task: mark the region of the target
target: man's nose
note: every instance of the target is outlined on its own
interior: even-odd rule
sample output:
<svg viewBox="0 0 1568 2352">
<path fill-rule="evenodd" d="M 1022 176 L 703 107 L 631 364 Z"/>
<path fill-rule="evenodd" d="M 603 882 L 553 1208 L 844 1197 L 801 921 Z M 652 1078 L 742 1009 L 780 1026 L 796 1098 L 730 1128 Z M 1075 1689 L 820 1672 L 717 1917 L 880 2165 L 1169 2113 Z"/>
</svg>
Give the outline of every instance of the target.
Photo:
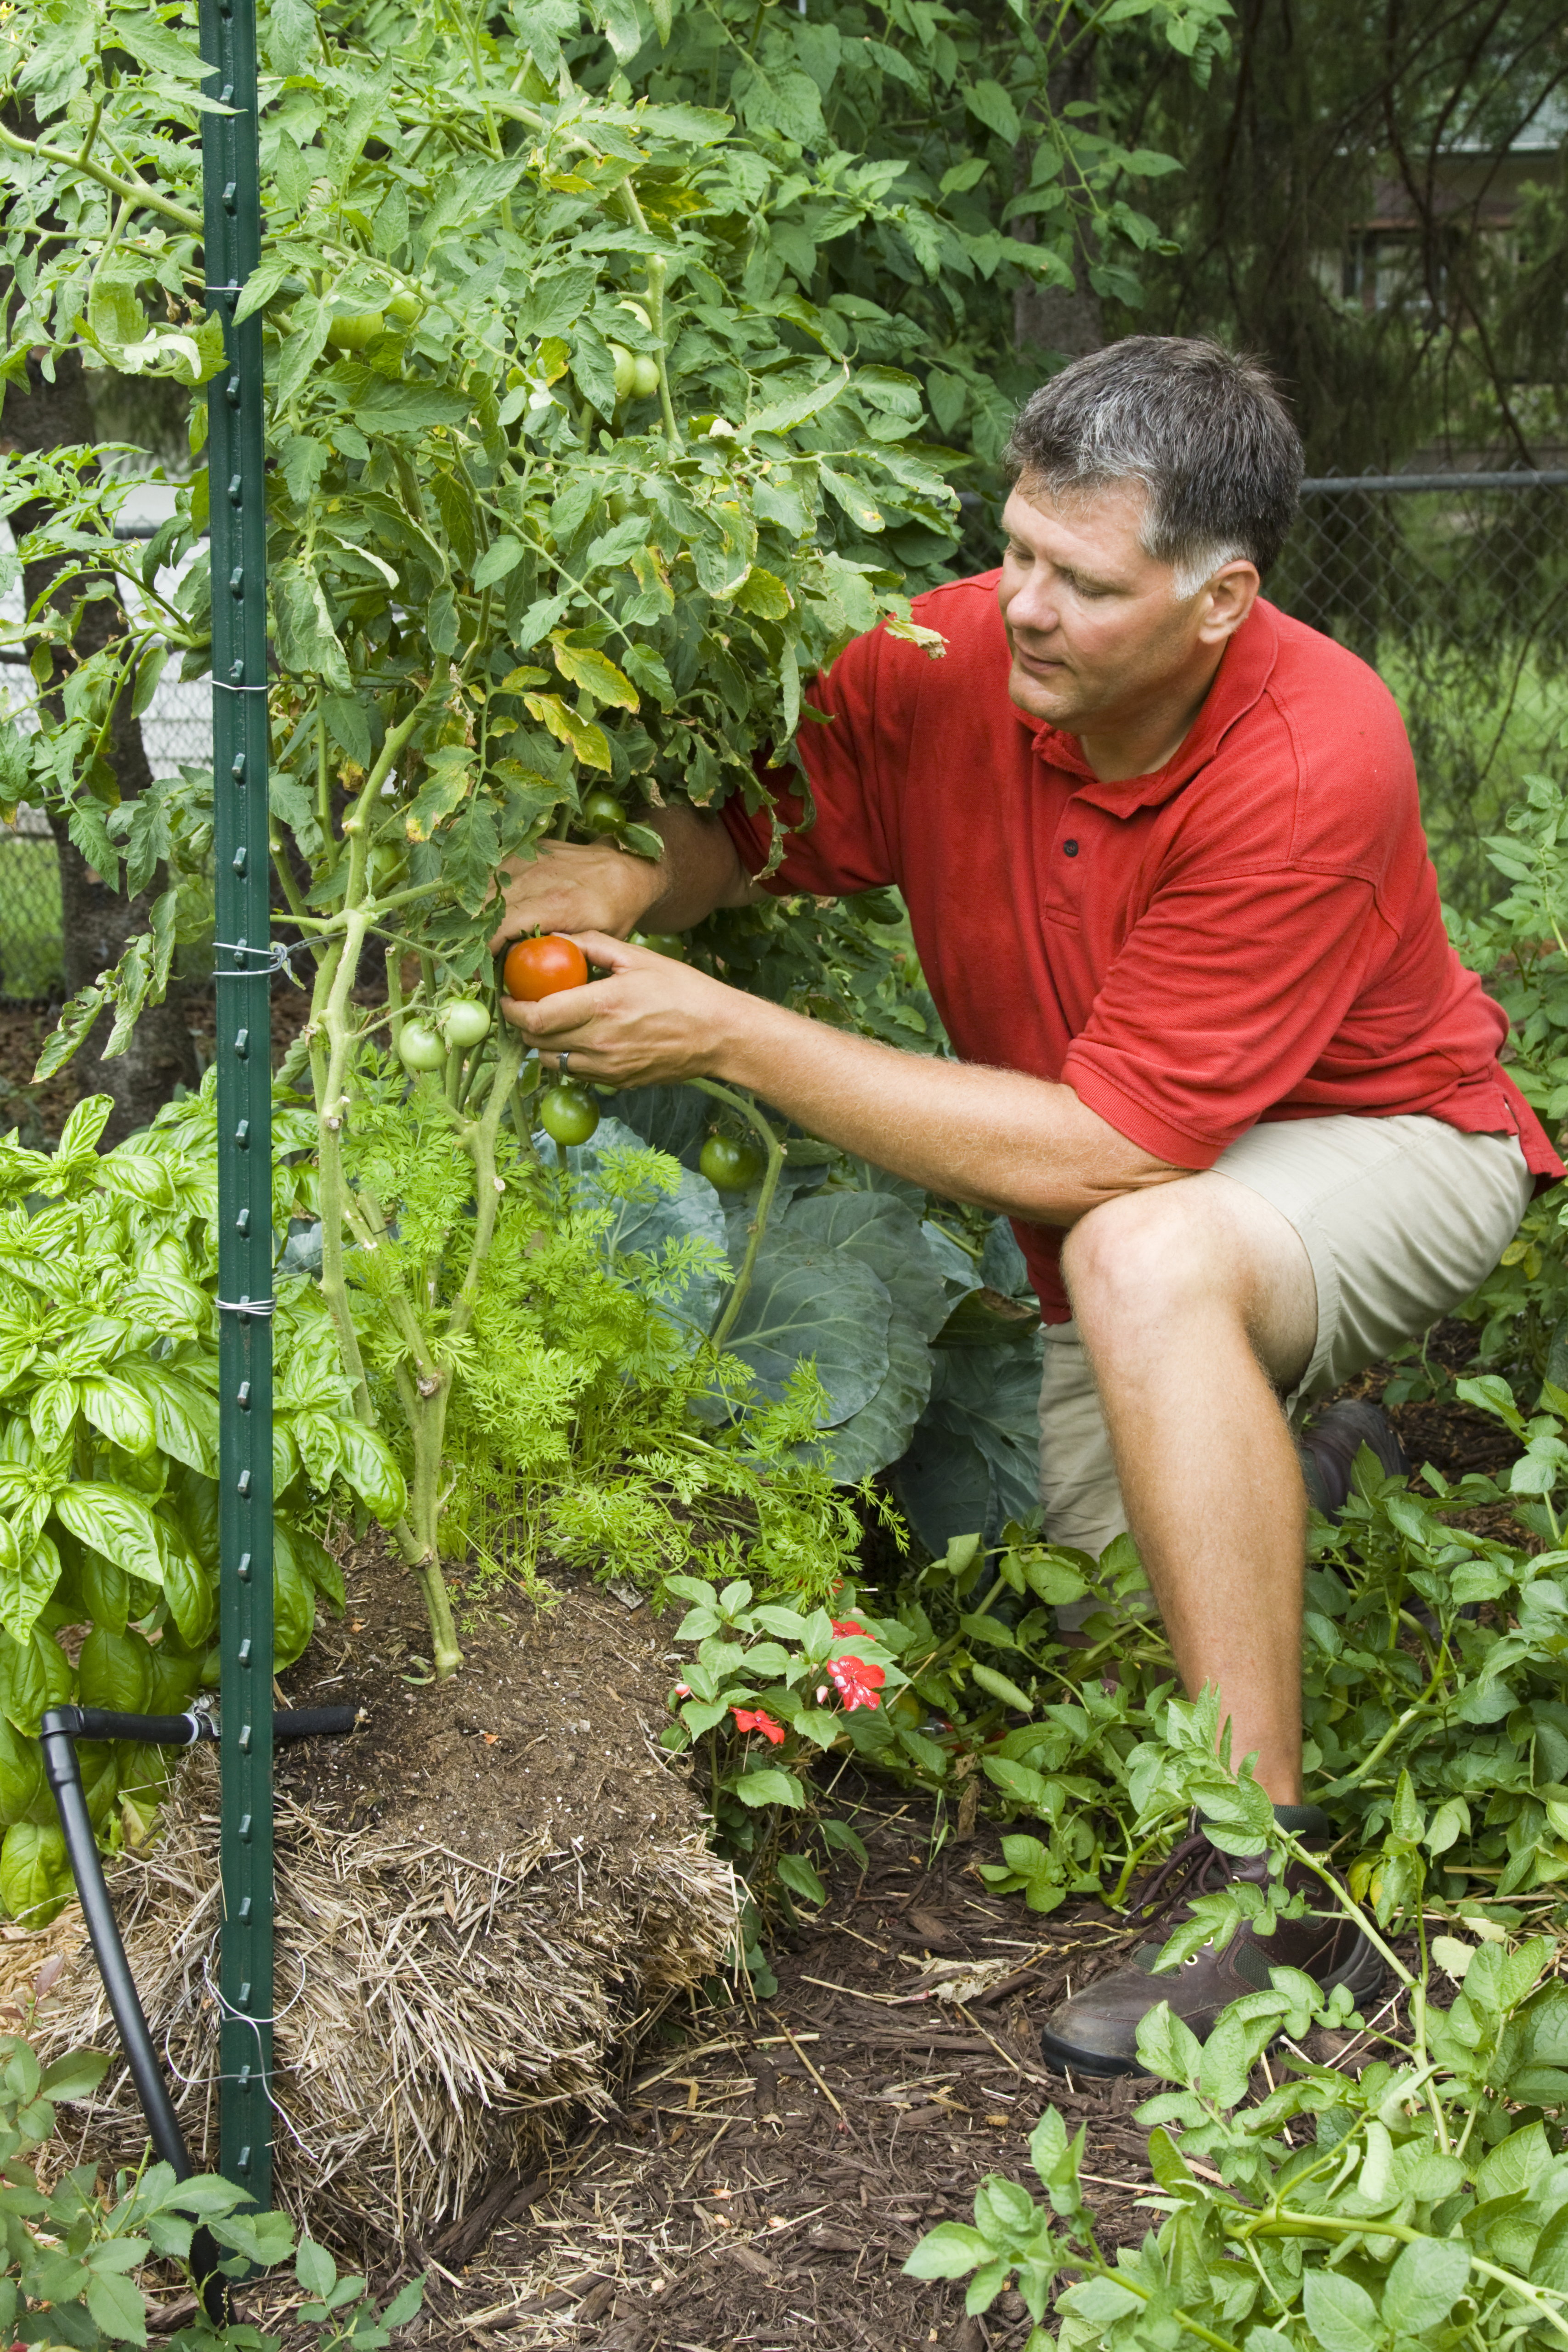
<svg viewBox="0 0 1568 2352">
<path fill-rule="evenodd" d="M 1037 569 L 1030 572 L 1008 603 L 1007 619 L 1011 626 L 1043 635 L 1053 633 L 1059 624 L 1059 602 L 1053 581 Z"/>
</svg>

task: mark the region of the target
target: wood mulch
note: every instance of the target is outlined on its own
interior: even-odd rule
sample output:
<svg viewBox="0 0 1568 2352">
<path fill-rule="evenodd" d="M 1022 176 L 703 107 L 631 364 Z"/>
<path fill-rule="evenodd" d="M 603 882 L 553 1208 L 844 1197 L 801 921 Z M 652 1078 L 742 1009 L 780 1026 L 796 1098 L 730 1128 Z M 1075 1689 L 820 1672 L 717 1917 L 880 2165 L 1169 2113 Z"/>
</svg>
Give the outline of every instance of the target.
<svg viewBox="0 0 1568 2352">
<path fill-rule="evenodd" d="M 580 2136 L 539 2178 L 499 2183 L 482 2206 L 387 2278 L 425 2268 L 427 2302 L 410 2343 L 614 2352 L 913 2352 L 938 2343 L 952 2352 L 1018 2352 L 1032 2325 L 1017 2294 L 1006 2293 L 984 2317 L 964 2317 L 963 2286 L 906 2279 L 901 2266 L 920 2235 L 942 2220 L 972 2221 L 974 2189 L 994 2171 L 1039 2189 L 1028 2162 L 1027 2137 L 1047 2105 L 1088 2136 L 1084 2171 L 1102 2249 L 1138 2242 L 1158 2221 L 1135 2107 L 1154 2087 L 1143 2078 L 1090 2082 L 1048 2073 L 1040 2057 L 1037 2023 L 1076 1983 L 1113 1966 L 1136 1935 L 1093 1905 L 1042 1921 L 986 1890 L 974 1866 L 995 1853 L 990 1832 L 933 1851 L 931 1812 L 863 1786 L 851 1815 L 868 1849 L 868 1868 L 840 1863 L 825 1908 L 773 1961 L 777 1992 L 692 2010 L 684 2041 L 639 2052 L 616 2116 Z M 1363 2063 L 1383 2047 L 1373 2032 L 1352 2052 L 1348 2035 L 1311 2037 L 1310 2056 Z M 1255 2095 L 1272 2087 L 1260 2067 Z"/>
<path fill-rule="evenodd" d="M 963 2318 L 962 2289 L 905 2279 L 900 2267 L 918 2237 L 940 2219 L 972 2219 L 973 2189 L 990 2170 L 1028 2179 L 1027 2138 L 1046 2104 L 1089 2127 L 1089 2158 L 1110 2242 L 1142 2236 L 1144 2137 L 1130 2116 L 1147 2083 L 1076 2084 L 1047 2074 L 1039 2056 L 1037 2021 L 1086 1967 L 1108 1964 L 1127 1937 L 1104 1913 L 1037 1921 L 1014 1898 L 991 1897 L 974 1866 L 996 1856 L 990 1832 L 933 1851 L 932 1813 L 867 1784 L 843 1810 L 867 1843 L 868 1867 L 841 1860 L 825 1908 L 772 1958 L 777 1992 L 693 2008 L 683 2040 L 639 2052 L 618 2116 L 576 2140 L 544 2178 L 500 2184 L 483 2210 L 409 2257 L 427 2263 L 427 2315 L 416 2333 L 427 2343 L 603 2347 L 603 2352 L 728 2352 L 731 2346 L 899 2351 L 937 2342 L 961 2352 L 1023 2344 L 1031 2323 L 1011 2294 L 983 2321 Z"/>
</svg>

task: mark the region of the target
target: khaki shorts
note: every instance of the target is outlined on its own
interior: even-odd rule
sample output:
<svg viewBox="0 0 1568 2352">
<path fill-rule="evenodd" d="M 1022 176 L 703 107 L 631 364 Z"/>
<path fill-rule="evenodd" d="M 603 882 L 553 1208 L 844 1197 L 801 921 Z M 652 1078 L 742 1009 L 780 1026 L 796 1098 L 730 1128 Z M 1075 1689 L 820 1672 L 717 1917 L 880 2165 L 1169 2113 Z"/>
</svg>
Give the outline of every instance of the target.
<svg viewBox="0 0 1568 2352">
<path fill-rule="evenodd" d="M 1307 1370 L 1281 1403 L 1294 1421 L 1311 1403 L 1466 1298 L 1497 1265 L 1531 1196 L 1533 1180 L 1512 1135 L 1463 1133 L 1433 1118 L 1411 1114 L 1382 1118 L 1341 1116 L 1258 1125 L 1224 1152 L 1215 1167 L 1278 1208 L 1300 1236 L 1312 1267 L 1318 1299 L 1318 1337 Z M 1047 1538 L 1096 1555 L 1128 1527 L 1108 1434 L 1090 1369 L 1074 1322 L 1046 1326 L 1041 1396 L 1041 1492 Z M 1075 1604 L 1061 1614 L 1069 1622 L 1089 1605 Z"/>
</svg>

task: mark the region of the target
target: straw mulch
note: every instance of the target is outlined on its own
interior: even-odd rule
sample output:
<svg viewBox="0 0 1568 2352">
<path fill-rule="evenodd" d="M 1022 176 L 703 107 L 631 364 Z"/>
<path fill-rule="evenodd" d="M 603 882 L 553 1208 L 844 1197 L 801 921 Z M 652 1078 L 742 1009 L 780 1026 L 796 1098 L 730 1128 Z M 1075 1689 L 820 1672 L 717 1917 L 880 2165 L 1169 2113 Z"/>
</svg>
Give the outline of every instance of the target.
<svg viewBox="0 0 1568 2352">
<path fill-rule="evenodd" d="M 345 1834 L 280 1793 L 277 1819 L 277 2201 L 338 2242 L 403 2244 L 461 2209 L 477 2183 L 533 2164 L 567 2136 L 574 2111 L 609 2113 L 622 2062 L 663 2008 L 718 1967 L 735 1926 L 732 1874 L 707 1851 L 694 1811 L 685 1833 L 613 1852 L 541 1832 L 489 1864 L 384 1824 Z M 111 1884 L 132 1966 L 167 2069 L 195 2162 L 216 2168 L 217 1788 L 212 1751 L 200 1750 L 186 1766 L 152 1850 L 117 1862 Z M 79 1952 L 39 2013 L 42 2055 L 85 2044 L 112 2047 L 113 2031 L 90 1952 Z M 145 2133 L 124 2069 L 115 2069 L 81 2120 L 83 2151 L 115 2163 L 137 2161 Z"/>
</svg>

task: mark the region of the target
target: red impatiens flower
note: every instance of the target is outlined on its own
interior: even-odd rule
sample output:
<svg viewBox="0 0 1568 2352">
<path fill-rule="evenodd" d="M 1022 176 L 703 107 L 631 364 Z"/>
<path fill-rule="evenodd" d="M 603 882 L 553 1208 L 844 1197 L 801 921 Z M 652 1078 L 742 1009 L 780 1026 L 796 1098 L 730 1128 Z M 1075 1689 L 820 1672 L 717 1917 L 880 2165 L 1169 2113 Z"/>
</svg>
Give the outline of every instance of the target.
<svg viewBox="0 0 1568 2352">
<path fill-rule="evenodd" d="M 742 1733 L 760 1732 L 773 1746 L 782 1744 L 785 1737 L 784 1729 L 763 1711 L 744 1709 L 737 1706 L 731 1709 L 738 1727 Z"/>
<path fill-rule="evenodd" d="M 876 1693 L 885 1683 L 885 1670 L 879 1664 L 852 1655 L 830 1661 L 826 1670 L 847 1712 L 860 1706 L 875 1708 L 880 1704 Z"/>
<path fill-rule="evenodd" d="M 852 1620 L 832 1621 L 832 1630 L 835 1636 L 841 1638 L 856 1636 L 867 1637 L 867 1629 L 858 1622 Z"/>
</svg>

